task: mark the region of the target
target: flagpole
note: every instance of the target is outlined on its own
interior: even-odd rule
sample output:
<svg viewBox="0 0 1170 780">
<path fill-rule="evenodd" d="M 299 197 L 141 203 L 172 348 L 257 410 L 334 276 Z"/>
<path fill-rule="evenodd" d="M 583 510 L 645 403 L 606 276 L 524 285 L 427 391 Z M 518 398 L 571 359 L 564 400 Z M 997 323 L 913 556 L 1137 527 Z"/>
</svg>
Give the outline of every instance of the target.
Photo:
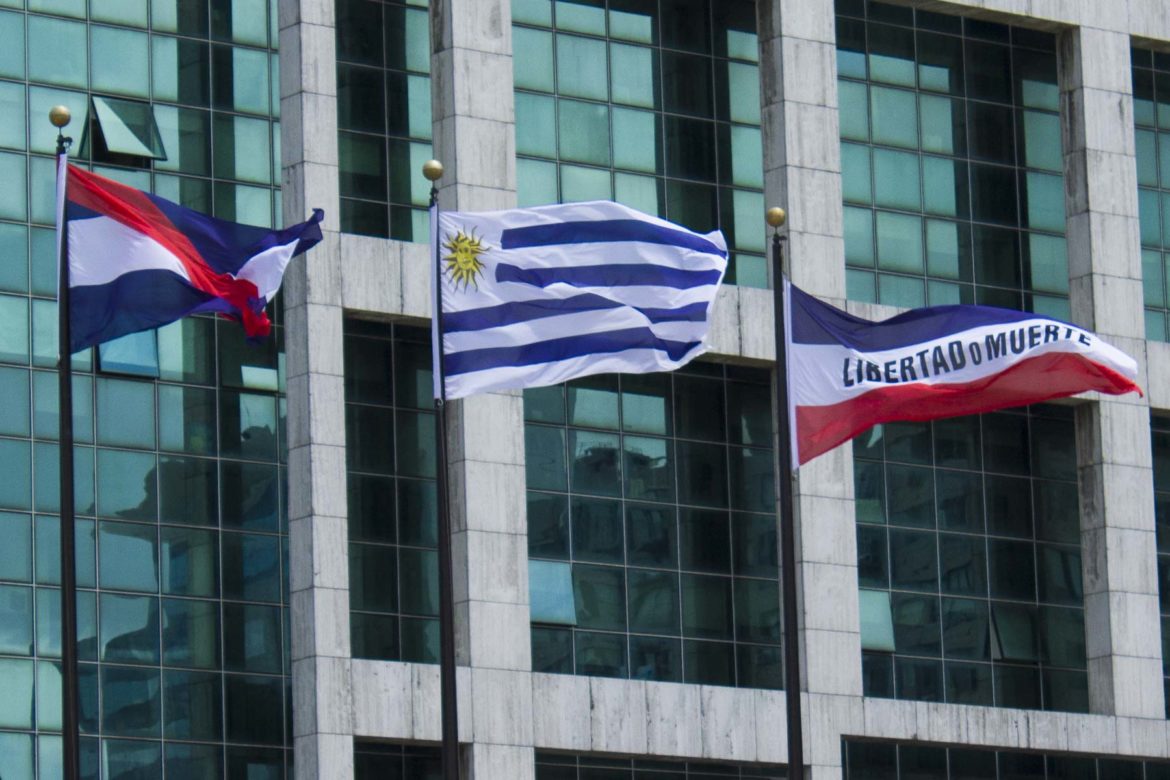
<svg viewBox="0 0 1170 780">
<path fill-rule="evenodd" d="M 59 488 L 61 619 L 63 777 L 67 780 L 79 780 L 79 691 L 77 658 L 76 559 L 75 551 L 73 417 L 70 316 L 70 285 L 68 255 L 68 224 L 63 215 L 68 148 L 73 140 L 63 135 L 63 129 L 72 120 L 69 108 L 55 105 L 49 112 L 50 121 L 58 130 L 56 153 L 58 162 L 58 246 L 59 276 L 58 280 L 59 378 Z"/>
<path fill-rule="evenodd" d="M 441 752 L 442 777 L 446 780 L 459 780 L 458 730 L 451 537 L 448 482 L 447 422 L 445 406 L 445 385 L 442 373 L 444 353 L 440 327 L 434 327 L 433 332 L 436 343 L 433 352 L 436 358 L 433 367 L 437 380 L 436 408 L 438 553 L 440 644 Z M 437 180 L 443 175 L 443 165 L 435 159 L 423 164 L 423 174 L 431 182 L 430 199 L 431 238 L 435 278 L 434 308 L 432 315 L 437 323 L 441 322 L 441 295 L 439 285 L 442 277 L 437 236 L 439 210 Z"/>
<path fill-rule="evenodd" d="M 786 212 L 775 206 L 766 212 L 766 221 L 773 229 L 772 244 L 778 435 L 777 448 L 778 466 L 781 563 L 783 596 L 785 686 L 787 719 L 788 780 L 803 780 L 804 769 L 800 696 L 800 654 L 798 632 L 798 612 L 794 517 L 793 469 L 790 428 L 786 345 L 786 326 L 783 262 L 783 248 L 786 237 L 778 230 L 786 223 Z"/>
</svg>

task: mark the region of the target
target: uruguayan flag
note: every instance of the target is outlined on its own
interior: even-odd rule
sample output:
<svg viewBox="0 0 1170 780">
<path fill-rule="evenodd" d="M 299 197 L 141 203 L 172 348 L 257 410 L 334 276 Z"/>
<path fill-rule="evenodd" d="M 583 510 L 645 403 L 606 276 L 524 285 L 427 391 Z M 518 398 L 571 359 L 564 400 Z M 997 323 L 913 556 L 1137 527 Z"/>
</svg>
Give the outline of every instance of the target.
<svg viewBox="0 0 1170 780">
<path fill-rule="evenodd" d="M 577 377 L 608 372 L 641 373 L 676 369 L 705 351 L 711 308 L 727 265 L 727 246 L 721 233 L 699 234 L 616 203 L 600 201 L 481 213 L 443 213 L 432 221 L 432 243 L 437 243 L 436 292 L 435 344 L 442 343 L 442 377 L 435 371 L 435 397 L 458 398 L 485 391 L 552 385 Z"/>
</svg>

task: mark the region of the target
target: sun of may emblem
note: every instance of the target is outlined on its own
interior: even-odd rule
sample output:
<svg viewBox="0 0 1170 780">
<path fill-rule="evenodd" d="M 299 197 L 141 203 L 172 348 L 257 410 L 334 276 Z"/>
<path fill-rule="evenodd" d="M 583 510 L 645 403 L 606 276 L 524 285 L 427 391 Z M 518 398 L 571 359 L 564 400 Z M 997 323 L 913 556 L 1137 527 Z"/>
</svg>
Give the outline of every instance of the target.
<svg viewBox="0 0 1170 780">
<path fill-rule="evenodd" d="M 450 253 L 443 258 L 446 264 L 444 272 L 452 281 L 457 291 L 461 285 L 465 289 L 472 284 L 478 289 L 477 279 L 482 276 L 485 266 L 478 258 L 491 248 L 476 237 L 459 230 L 454 236 L 448 235 L 443 247 Z"/>
</svg>

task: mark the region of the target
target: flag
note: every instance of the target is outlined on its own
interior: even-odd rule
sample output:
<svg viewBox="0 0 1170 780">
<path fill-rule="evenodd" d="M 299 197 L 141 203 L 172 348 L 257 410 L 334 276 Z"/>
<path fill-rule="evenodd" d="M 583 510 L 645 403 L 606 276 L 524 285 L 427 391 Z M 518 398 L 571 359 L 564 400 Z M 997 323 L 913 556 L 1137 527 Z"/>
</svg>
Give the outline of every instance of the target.
<svg viewBox="0 0 1170 780">
<path fill-rule="evenodd" d="M 198 312 L 218 312 L 241 322 L 248 337 L 264 337 L 271 331 L 265 308 L 279 289 L 284 270 L 291 258 L 321 241 L 322 210 L 316 210 L 307 222 L 277 231 L 220 220 L 70 165 L 57 214 L 67 227 L 70 300 L 70 348 L 73 352 L 128 334 L 154 328 Z"/>
<path fill-rule="evenodd" d="M 705 351 L 711 308 L 727 264 L 726 242 L 718 231 L 703 235 L 613 202 L 601 201 L 492 212 L 432 214 L 432 240 L 438 258 L 432 276 L 436 299 L 434 334 L 436 354 L 435 398 L 457 398 L 484 391 L 552 385 L 577 377 L 607 372 L 635 373 L 674 370 Z"/>
<path fill-rule="evenodd" d="M 1038 314 L 985 306 L 955 305 L 916 309 L 877 323 L 858 318 L 816 299 L 785 281 L 789 417 L 794 462 L 802 464 L 877 424 L 895 421 L 925 421 L 1041 402 L 1090 390 L 1111 394 L 1141 391 L 1135 382 L 1138 367 L 1134 359 L 1078 326 Z"/>
</svg>

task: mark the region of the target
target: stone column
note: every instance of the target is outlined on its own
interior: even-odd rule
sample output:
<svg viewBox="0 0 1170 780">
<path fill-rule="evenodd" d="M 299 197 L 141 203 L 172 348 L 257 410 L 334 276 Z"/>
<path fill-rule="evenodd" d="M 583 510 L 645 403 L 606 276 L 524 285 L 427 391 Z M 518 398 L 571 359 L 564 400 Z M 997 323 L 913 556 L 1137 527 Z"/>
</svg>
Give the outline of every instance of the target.
<svg viewBox="0 0 1170 780">
<path fill-rule="evenodd" d="M 1163 719 L 1164 713 L 1160 641 L 1159 614 L 1149 410 L 1146 401 L 1133 394 L 1121 397 L 1104 396 L 1077 408 L 1077 431 L 1090 710 L 1095 713 Z M 1060 42 L 1061 95 L 1071 304 L 1074 320 L 1144 363 L 1144 330 L 1129 35 L 1082 27 L 1064 33 Z"/>
<path fill-rule="evenodd" d="M 760 54 L 766 203 L 788 209 L 787 272 L 794 284 L 843 308 L 846 296 L 834 9 L 832 3 L 801 0 L 759 0 Z M 796 491 L 798 591 L 801 619 L 802 689 L 807 692 L 803 720 L 804 751 L 811 778 L 839 778 L 841 774 L 840 733 L 859 732 L 862 719 L 855 525 L 851 449 L 845 444 L 800 469 Z"/>
<path fill-rule="evenodd" d="M 287 225 L 305 219 L 314 207 L 325 209 L 325 241 L 290 264 L 285 283 L 289 465 L 288 470 L 294 757 L 297 780 L 353 777 L 353 757 L 347 540 L 347 515 L 342 320 L 338 232 L 339 218 L 334 0 L 281 0 L 279 9 L 281 77 L 283 219 Z"/>
<path fill-rule="evenodd" d="M 460 686 L 471 684 L 461 695 L 460 732 L 472 740 L 460 748 L 464 779 L 531 778 L 534 772 L 531 666 L 522 397 L 519 392 L 486 393 L 448 404 L 448 418 L 457 663 L 470 669 L 459 677 Z M 435 155 L 445 166 L 439 201 L 442 209 L 472 211 L 515 207 L 515 157 L 511 17 L 509 0 L 436 0 L 431 3 L 433 56 L 432 61 Z"/>
</svg>

